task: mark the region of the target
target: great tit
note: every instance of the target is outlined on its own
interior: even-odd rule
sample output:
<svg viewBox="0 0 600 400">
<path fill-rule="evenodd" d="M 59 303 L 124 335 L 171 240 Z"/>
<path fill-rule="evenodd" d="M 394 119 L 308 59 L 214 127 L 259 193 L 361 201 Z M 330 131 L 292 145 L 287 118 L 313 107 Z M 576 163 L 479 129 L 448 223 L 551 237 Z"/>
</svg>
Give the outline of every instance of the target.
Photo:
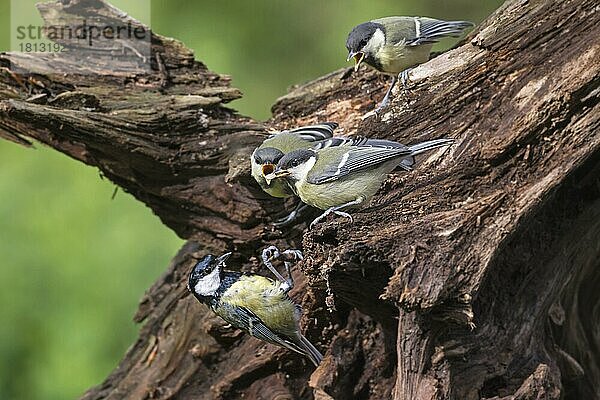
<svg viewBox="0 0 600 400">
<path fill-rule="evenodd" d="M 266 180 L 265 176 L 273 172 L 279 160 L 287 153 L 294 150 L 311 148 L 317 150 L 329 147 L 344 146 L 357 146 L 364 145 L 389 147 L 401 144 L 386 140 L 360 138 L 331 137 L 338 124 L 333 122 L 325 122 L 325 123 L 297 128 L 280 132 L 269 137 L 252 153 L 251 160 L 252 175 L 264 191 L 274 197 L 286 198 L 295 194 L 294 190 L 285 179 Z M 281 226 L 293 221 L 305 205 L 301 201 L 290 214 L 276 222 L 275 225 Z"/>
<path fill-rule="evenodd" d="M 390 94 L 397 81 L 398 74 L 405 87 L 408 81 L 408 73 L 411 68 L 428 61 L 433 44 L 441 39 L 448 37 L 459 37 L 464 30 L 474 26 L 473 22 L 463 21 L 446 21 L 424 17 L 395 16 L 377 19 L 363 23 L 353 28 L 347 37 L 346 46 L 348 53 L 347 61 L 353 58 L 355 59 L 355 72 L 363 61 L 371 67 L 381 72 L 392 76 L 392 82 L 381 104 L 375 109 L 374 114 L 382 110 L 388 103 Z"/>
<path fill-rule="evenodd" d="M 356 208 L 368 202 L 377 191 L 389 172 L 398 167 L 407 171 L 411 170 L 415 162 L 414 157 L 423 152 L 452 144 L 454 139 L 438 139 L 407 146 L 394 142 L 396 146 L 348 146 L 328 147 L 320 150 L 306 149 L 292 151 L 281 158 L 272 174 L 266 176 L 266 180 L 279 179 L 286 179 L 303 202 L 326 211 L 310 224 L 310 228 L 331 213 L 352 219 L 351 215 L 340 210 L 345 209 Z"/>
<path fill-rule="evenodd" d="M 311 148 L 316 142 L 325 140 L 331 138 L 335 129 L 339 124 L 331 122 L 326 122 L 321 124 L 301 127 L 295 129 L 282 131 L 272 135 L 268 138 L 258 147 L 254 151 L 251 157 L 252 176 L 266 193 L 274 197 L 285 198 L 293 195 L 294 193 L 286 184 L 283 180 L 279 180 L 271 182 L 265 180 L 264 176 L 272 172 L 283 155 L 294 150 L 306 148 Z"/>
<path fill-rule="evenodd" d="M 296 250 L 290 250 L 280 253 L 273 245 L 262 252 L 263 263 L 277 276 L 277 281 L 258 275 L 249 275 L 224 270 L 226 260 L 230 257 L 231 253 L 226 253 L 218 257 L 207 255 L 194 266 L 189 275 L 188 282 L 188 290 L 202 303 L 207 305 L 219 316 L 234 327 L 238 328 L 259 339 L 288 349 L 306 356 L 317 366 L 324 356 L 300 333 L 299 321 L 302 309 L 287 296 L 293 285 L 289 271 L 290 260 L 302 259 L 301 253 Z M 290 278 L 286 280 L 272 265 L 270 261 L 281 257 L 285 260 L 284 264 Z"/>
</svg>

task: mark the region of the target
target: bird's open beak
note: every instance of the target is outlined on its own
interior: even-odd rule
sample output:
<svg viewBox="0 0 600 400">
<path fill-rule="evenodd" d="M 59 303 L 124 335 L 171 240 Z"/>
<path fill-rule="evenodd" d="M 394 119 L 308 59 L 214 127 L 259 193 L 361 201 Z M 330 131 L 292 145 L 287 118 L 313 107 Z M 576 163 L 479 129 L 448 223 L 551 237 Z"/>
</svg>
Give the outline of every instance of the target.
<svg viewBox="0 0 600 400">
<path fill-rule="evenodd" d="M 217 261 L 216 265 L 219 267 L 223 265 L 229 258 L 231 256 L 232 252 L 228 252 L 218 257 L 216 261 Z"/>
<path fill-rule="evenodd" d="M 262 172 L 263 176 L 269 175 L 269 174 L 273 173 L 275 169 L 275 165 L 270 163 L 268 163 L 262 165 Z"/>
<path fill-rule="evenodd" d="M 355 66 L 354 68 L 355 72 L 357 71 L 361 63 L 365 57 L 365 53 L 363 52 L 350 52 L 347 57 L 347 61 L 350 61 L 350 59 L 354 58 L 355 62 Z"/>
<path fill-rule="evenodd" d="M 270 186 L 271 181 L 275 179 L 289 176 L 291 173 L 287 170 L 279 170 L 275 169 L 272 173 L 265 175 L 265 179 L 268 185 L 269 184 Z"/>
</svg>

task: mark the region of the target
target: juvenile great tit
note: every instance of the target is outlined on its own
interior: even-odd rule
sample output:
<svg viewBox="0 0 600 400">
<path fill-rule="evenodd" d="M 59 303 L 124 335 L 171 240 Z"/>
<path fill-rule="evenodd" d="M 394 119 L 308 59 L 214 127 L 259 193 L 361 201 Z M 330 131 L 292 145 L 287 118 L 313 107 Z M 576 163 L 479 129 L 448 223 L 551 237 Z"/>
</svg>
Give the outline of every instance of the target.
<svg viewBox="0 0 600 400">
<path fill-rule="evenodd" d="M 188 277 L 188 289 L 200 302 L 209 306 L 211 310 L 230 324 L 261 340 L 283 347 L 306 356 L 317 366 L 324 356 L 300 333 L 299 321 L 302 309 L 287 296 L 293 285 L 289 272 L 290 262 L 303 258 L 298 250 L 290 250 L 280 253 L 273 245 L 262 252 L 263 263 L 277 276 L 277 281 L 258 275 L 247 275 L 236 272 L 223 270 L 226 261 L 232 253 L 226 253 L 218 257 L 207 255 L 194 266 Z M 280 257 L 284 259 L 284 264 L 290 278 L 286 280 L 272 265 L 271 261 Z"/>
<path fill-rule="evenodd" d="M 415 162 L 414 156 L 424 152 L 452 144 L 454 139 L 438 139 L 407 146 L 396 143 L 396 146 L 348 146 L 328 147 L 320 150 L 306 149 L 292 151 L 281 158 L 273 173 L 266 176 L 267 180 L 279 178 L 287 179 L 303 202 L 325 211 L 310 224 L 310 228 L 331 213 L 352 219 L 351 215 L 340 210 L 356 208 L 368 202 L 377 191 L 385 179 L 388 173 L 398 167 L 409 172 Z"/>
<path fill-rule="evenodd" d="M 433 44 L 441 39 L 448 37 L 459 37 L 465 30 L 474 26 L 473 22 L 463 21 L 446 21 L 423 17 L 394 16 L 377 19 L 363 23 L 353 28 L 347 37 L 346 46 L 348 53 L 347 61 L 353 58 L 355 59 L 355 72 L 363 61 L 371 67 L 381 72 L 392 76 L 392 82 L 381 104 L 375 109 L 374 114 L 382 110 L 388 103 L 390 94 L 397 81 L 397 75 L 405 87 L 408 82 L 408 74 L 411 68 L 428 61 Z"/>
</svg>

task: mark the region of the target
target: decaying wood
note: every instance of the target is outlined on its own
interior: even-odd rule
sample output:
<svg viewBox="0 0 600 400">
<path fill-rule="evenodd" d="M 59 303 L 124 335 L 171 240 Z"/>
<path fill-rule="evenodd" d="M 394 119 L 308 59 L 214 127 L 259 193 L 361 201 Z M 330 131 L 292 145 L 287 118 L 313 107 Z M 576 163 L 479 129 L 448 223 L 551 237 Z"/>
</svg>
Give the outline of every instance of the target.
<svg viewBox="0 0 600 400">
<path fill-rule="evenodd" d="M 27 146 L 33 138 L 91 166 L 153 209 L 163 222 L 188 241 L 162 277 L 148 290 L 134 319 L 144 323 L 138 339 L 106 382 L 86 392 L 84 399 L 290 398 L 315 399 L 600 399 L 600 239 L 600 10 L 593 0 L 509 1 L 473 31 L 461 45 L 412 71 L 413 89 L 395 95 L 391 108 L 378 119 L 360 119 L 383 95 L 385 80 L 373 72 L 340 70 L 294 89 L 273 105 L 273 117 L 265 126 L 235 113 L 224 104 L 241 96 L 225 76 L 208 71 L 181 42 L 152 34 L 153 72 L 112 70 L 98 61 L 92 74 L 78 74 L 79 63 L 67 53 L 56 56 L 7 53 L 0 56 L 0 136 Z M 457 144 L 425 158 L 411 174 L 392 175 L 368 208 L 354 215 L 354 223 L 332 217 L 309 233 L 298 228 L 281 232 L 268 224 L 284 205 L 262 193 L 249 176 L 249 154 L 269 128 L 283 128 L 324 120 L 338 121 L 341 134 L 386 138 L 408 143 L 444 136 L 457 138 Z M 231 267 L 258 272 L 257 249 L 267 244 L 302 246 L 306 258 L 293 273 L 297 284 L 291 296 L 303 303 L 305 333 L 326 355 L 317 370 L 299 356 L 248 337 L 231 328 L 187 295 L 184 281 L 194 259 L 210 251 L 234 250 Z M 48 3 L 40 8 L 48 23 L 72 14 L 125 21 L 128 17 L 96 0 Z M 26 74 L 22 70 L 57 63 L 73 72 L 66 74 Z"/>
</svg>

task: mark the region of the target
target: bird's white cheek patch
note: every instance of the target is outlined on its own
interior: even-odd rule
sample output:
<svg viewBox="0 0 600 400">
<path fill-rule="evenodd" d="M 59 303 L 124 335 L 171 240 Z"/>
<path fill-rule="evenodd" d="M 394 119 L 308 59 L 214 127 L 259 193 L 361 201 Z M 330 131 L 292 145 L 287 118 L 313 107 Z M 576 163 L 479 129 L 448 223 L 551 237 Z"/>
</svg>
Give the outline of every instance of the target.
<svg viewBox="0 0 600 400">
<path fill-rule="evenodd" d="M 381 29 L 377 28 L 367 43 L 364 48 L 365 52 L 375 52 L 385 44 L 385 35 Z"/>
<path fill-rule="evenodd" d="M 220 279 L 219 268 L 215 268 L 212 272 L 204 277 L 198 281 L 194 288 L 195 293 L 202 296 L 209 296 L 214 294 L 218 289 L 220 285 Z"/>
<path fill-rule="evenodd" d="M 295 181 L 305 180 L 308 174 L 315 164 L 316 162 L 316 157 L 311 157 L 307 162 L 299 166 L 294 168 L 290 171 Z"/>
</svg>

